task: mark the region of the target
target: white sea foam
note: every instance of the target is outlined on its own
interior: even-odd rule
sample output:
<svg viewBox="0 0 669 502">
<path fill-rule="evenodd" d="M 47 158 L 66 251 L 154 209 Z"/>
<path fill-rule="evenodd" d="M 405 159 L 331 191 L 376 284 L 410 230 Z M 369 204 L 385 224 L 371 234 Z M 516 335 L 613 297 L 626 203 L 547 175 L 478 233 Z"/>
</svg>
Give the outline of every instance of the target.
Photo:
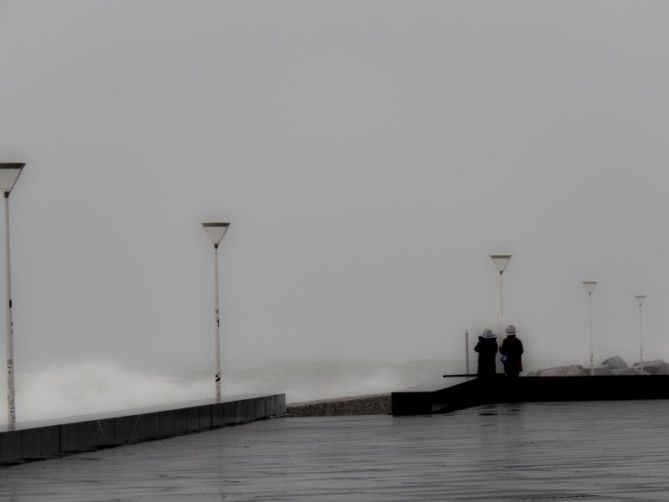
<svg viewBox="0 0 669 502">
<path fill-rule="evenodd" d="M 198 399 L 206 396 L 204 381 L 182 379 L 130 370 L 112 363 L 87 361 L 83 363 L 64 366 L 55 366 L 33 373 L 18 373 L 16 381 L 16 394 L 17 420 L 37 420 L 142 407 Z M 2 408 L 2 420 L 6 415 L 6 404 L 3 399 Z"/>
<path fill-rule="evenodd" d="M 17 374 L 16 387 L 17 421 L 25 421 L 49 419 L 95 413 L 119 411 L 134 408 L 177 403 L 213 397 L 214 387 L 211 375 L 204 372 L 174 375 L 145 372 L 108 362 L 87 361 L 81 363 L 51 367 L 35 372 Z M 224 372 L 222 390 L 224 395 L 273 392 L 285 393 L 288 402 L 292 402 L 387 392 L 439 378 L 449 365 L 446 361 L 424 360 L 405 363 L 391 363 L 360 361 L 329 361 L 276 363 Z M 0 423 L 6 423 L 5 380 L 1 383 Z"/>
</svg>

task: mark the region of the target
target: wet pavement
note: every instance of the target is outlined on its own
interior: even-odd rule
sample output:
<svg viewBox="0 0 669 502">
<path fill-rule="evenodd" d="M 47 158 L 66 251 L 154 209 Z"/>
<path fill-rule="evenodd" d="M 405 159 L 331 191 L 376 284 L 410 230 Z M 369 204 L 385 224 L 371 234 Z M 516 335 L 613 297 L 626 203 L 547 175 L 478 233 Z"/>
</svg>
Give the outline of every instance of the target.
<svg viewBox="0 0 669 502">
<path fill-rule="evenodd" d="M 275 419 L 141 444 L 81 454 L 0 469 L 0 501 L 196 501 L 325 500 L 329 501 L 486 500 L 530 501 L 578 500 L 588 501 L 619 500 L 657 501 L 669 499 L 669 401 L 591 402 L 502 404 L 477 407 L 443 415 L 402 417 L 380 416 Z"/>
</svg>

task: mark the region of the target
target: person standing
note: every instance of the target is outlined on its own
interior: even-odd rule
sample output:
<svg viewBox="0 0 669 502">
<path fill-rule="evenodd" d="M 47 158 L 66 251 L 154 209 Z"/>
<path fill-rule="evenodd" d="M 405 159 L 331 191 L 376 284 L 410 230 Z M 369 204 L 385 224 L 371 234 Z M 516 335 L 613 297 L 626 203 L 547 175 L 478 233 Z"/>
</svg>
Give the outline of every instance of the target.
<svg viewBox="0 0 669 502">
<path fill-rule="evenodd" d="M 496 355 L 498 350 L 497 337 L 490 329 L 485 329 L 479 337 L 477 344 L 474 349 L 478 354 L 478 376 L 482 377 L 493 376 L 496 374 Z"/>
<path fill-rule="evenodd" d="M 502 360 L 507 378 L 517 378 L 522 370 L 522 355 L 524 351 L 523 345 L 520 339 L 517 338 L 516 333 L 516 329 L 514 325 L 509 325 L 506 329 L 506 337 L 503 341 L 499 350 L 502 355 Z"/>
</svg>

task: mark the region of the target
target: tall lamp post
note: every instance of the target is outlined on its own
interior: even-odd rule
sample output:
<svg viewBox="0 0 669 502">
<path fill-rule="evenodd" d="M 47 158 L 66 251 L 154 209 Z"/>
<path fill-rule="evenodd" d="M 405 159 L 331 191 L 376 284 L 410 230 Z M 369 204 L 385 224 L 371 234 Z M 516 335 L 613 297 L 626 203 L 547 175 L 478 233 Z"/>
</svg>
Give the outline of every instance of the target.
<svg viewBox="0 0 669 502">
<path fill-rule="evenodd" d="M 25 165 L 24 163 L 0 163 L 0 189 L 4 193 L 5 205 L 5 245 L 6 311 L 7 355 L 7 390 L 8 412 L 8 425 L 10 429 L 14 429 L 16 421 L 14 375 L 13 348 L 12 298 L 11 293 L 10 243 L 9 212 L 9 196 L 21 172 Z"/>
<path fill-rule="evenodd" d="M 219 296 L 219 278 L 218 255 L 218 248 L 220 243 L 230 224 L 226 222 L 207 222 L 202 224 L 214 247 L 214 270 L 215 324 L 215 374 L 216 402 L 220 402 L 221 398 L 221 371 L 220 348 L 220 319 Z"/>
<path fill-rule="evenodd" d="M 642 332 L 643 334 L 642 325 L 642 306 L 645 299 L 647 295 L 635 295 L 635 298 L 638 304 L 639 308 L 639 331 L 640 353 L 640 369 L 643 373 L 644 368 L 643 359 L 643 339 Z"/>
<path fill-rule="evenodd" d="M 468 376 L 470 372 L 469 357 L 469 334 L 467 329 L 465 332 L 465 345 L 466 365 L 465 372 Z"/>
<path fill-rule="evenodd" d="M 503 273 L 512 255 L 500 255 L 491 255 L 490 257 L 492 261 L 499 273 L 499 310 L 497 320 L 498 333 L 500 341 L 503 335 L 502 333 L 503 311 L 504 313 L 503 305 L 504 307 L 503 298 Z"/>
<path fill-rule="evenodd" d="M 588 295 L 589 317 L 589 331 L 590 353 L 590 376 L 593 376 L 593 363 L 594 359 L 593 352 L 593 332 L 592 309 L 592 294 L 598 281 L 582 281 Z"/>
</svg>

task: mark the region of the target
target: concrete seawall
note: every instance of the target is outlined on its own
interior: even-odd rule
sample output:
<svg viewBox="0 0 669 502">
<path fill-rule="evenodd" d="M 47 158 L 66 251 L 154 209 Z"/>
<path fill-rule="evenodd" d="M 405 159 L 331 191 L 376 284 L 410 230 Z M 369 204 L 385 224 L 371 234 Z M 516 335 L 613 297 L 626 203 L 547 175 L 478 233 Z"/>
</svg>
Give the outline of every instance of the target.
<svg viewBox="0 0 669 502">
<path fill-rule="evenodd" d="M 439 413 L 490 403 L 556 401 L 645 400 L 658 399 L 669 399 L 669 375 L 661 375 L 629 376 L 625 375 L 597 376 L 521 377 L 511 381 L 501 374 L 493 378 L 449 378 L 448 381 L 435 382 L 392 393 L 392 415 L 409 415 Z"/>
<path fill-rule="evenodd" d="M 38 422 L 21 424 L 14 429 L 0 428 L 0 466 L 62 456 L 69 454 L 164 438 L 279 416 L 286 414 L 285 394 L 271 395 L 247 395 L 228 398 L 221 402 L 201 401 L 170 406 L 148 408 L 139 410 L 128 410 L 122 413 L 70 418 L 55 422 Z"/>
</svg>

